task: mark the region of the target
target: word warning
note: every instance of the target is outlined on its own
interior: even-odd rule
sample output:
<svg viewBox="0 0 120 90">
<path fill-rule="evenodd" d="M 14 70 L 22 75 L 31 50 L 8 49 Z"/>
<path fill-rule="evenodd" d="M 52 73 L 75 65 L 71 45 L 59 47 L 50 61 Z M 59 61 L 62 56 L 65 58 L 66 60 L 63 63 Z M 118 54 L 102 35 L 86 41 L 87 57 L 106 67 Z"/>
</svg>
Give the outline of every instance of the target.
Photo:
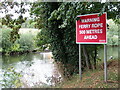
<svg viewBox="0 0 120 90">
<path fill-rule="evenodd" d="M 78 20 L 76 20 L 76 43 L 79 44 L 103 44 L 107 43 L 106 32 L 106 13 L 103 13 L 100 17 L 99 14 L 93 14 L 85 15 L 81 15 L 77 16 Z"/>
</svg>

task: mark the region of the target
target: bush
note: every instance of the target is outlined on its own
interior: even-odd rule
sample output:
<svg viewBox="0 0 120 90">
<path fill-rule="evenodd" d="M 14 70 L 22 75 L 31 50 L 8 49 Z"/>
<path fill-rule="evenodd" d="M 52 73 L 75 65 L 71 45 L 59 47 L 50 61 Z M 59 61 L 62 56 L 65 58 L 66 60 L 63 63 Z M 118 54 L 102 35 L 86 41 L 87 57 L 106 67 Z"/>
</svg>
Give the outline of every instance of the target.
<svg viewBox="0 0 120 90">
<path fill-rule="evenodd" d="M 11 50 L 14 51 L 20 51 L 20 44 L 16 43 L 12 45 Z"/>
<path fill-rule="evenodd" d="M 109 21 L 108 19 L 109 29 L 108 28 L 107 33 L 108 45 L 118 45 L 118 25 L 116 24 L 115 23 L 111 18 Z"/>
<path fill-rule="evenodd" d="M 34 49 L 35 47 L 35 39 L 34 41 L 35 36 L 33 35 L 31 34 L 33 33 L 25 33 L 20 35 L 20 40 L 19 38 L 16 42 L 20 45 L 19 49 L 20 47 L 20 50 L 25 51 L 29 51 Z"/>
<path fill-rule="evenodd" d="M 5 52 L 20 51 L 29 51 L 34 50 L 35 46 L 35 35 L 34 34 L 30 32 L 28 33 L 24 33 L 20 34 L 20 38 L 18 39 L 13 43 L 12 42 L 10 39 L 10 36 L 12 29 L 5 27 L 3 27 L 0 32 L 1 34 L 2 32 L 1 36 L 2 38 L 0 42 L 0 51 Z"/>
<path fill-rule="evenodd" d="M 10 51 L 11 50 L 12 42 L 10 40 L 10 32 L 13 30 L 9 28 L 2 28 L 0 32 L 2 33 L 2 41 L 1 39 L 2 43 L 1 41 L 0 43 L 2 46 L 2 51 L 5 52 Z"/>
<path fill-rule="evenodd" d="M 37 47 L 39 47 L 39 51 L 40 50 L 44 51 L 45 49 L 50 47 L 49 42 L 50 44 L 50 41 L 47 35 L 48 34 L 47 31 L 48 30 L 42 29 L 41 30 L 37 35 L 35 42 L 36 42 Z"/>
</svg>

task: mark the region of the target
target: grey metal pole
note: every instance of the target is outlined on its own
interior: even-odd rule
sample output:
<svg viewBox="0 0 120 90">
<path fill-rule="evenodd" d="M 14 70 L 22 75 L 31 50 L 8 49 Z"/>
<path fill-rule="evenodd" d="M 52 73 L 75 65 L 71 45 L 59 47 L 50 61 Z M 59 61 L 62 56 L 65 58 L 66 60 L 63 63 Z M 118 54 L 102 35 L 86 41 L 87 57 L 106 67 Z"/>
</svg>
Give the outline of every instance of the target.
<svg viewBox="0 0 120 90">
<path fill-rule="evenodd" d="M 107 82 L 107 46 L 108 45 L 104 44 L 104 81 Z"/>
<path fill-rule="evenodd" d="M 81 45 L 79 43 L 79 70 L 80 80 L 82 80 L 82 76 L 81 63 Z"/>
</svg>

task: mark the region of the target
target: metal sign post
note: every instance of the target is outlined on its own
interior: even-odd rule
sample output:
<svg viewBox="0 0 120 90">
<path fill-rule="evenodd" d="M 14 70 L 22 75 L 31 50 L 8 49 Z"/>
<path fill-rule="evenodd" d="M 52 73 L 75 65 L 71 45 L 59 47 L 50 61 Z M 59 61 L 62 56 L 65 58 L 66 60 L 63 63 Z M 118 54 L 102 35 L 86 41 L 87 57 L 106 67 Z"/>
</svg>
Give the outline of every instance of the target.
<svg viewBox="0 0 120 90">
<path fill-rule="evenodd" d="M 107 46 L 108 45 L 104 44 L 104 81 L 107 82 Z"/>
<path fill-rule="evenodd" d="M 79 43 L 79 70 L 80 80 L 82 80 L 82 76 L 81 63 L 81 45 Z"/>
<path fill-rule="evenodd" d="M 106 21 L 107 13 L 105 12 L 100 16 L 98 15 L 101 13 L 92 14 L 82 15 L 78 15 L 76 19 L 76 43 L 79 44 L 79 72 L 80 78 L 82 81 L 82 77 L 81 62 L 81 44 L 104 44 L 104 81 L 107 82 L 107 46 L 106 48 L 107 40 L 107 32 L 106 34 L 107 26 Z"/>
</svg>

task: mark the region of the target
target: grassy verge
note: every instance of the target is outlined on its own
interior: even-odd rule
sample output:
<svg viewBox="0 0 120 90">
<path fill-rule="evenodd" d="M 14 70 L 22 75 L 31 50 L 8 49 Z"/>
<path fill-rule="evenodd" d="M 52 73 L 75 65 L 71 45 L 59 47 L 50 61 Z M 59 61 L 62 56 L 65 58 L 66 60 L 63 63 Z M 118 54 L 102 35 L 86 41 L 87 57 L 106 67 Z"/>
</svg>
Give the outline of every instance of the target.
<svg viewBox="0 0 120 90">
<path fill-rule="evenodd" d="M 89 70 L 85 71 L 82 75 L 83 75 L 82 78 L 83 76 L 82 80 L 79 79 L 79 75 L 73 75 L 75 76 L 71 77 L 71 80 L 67 80 L 60 84 L 61 85 L 56 86 L 56 88 L 118 88 L 118 61 L 116 60 L 110 60 L 112 61 L 108 61 L 108 66 L 107 64 L 108 68 L 108 72 L 107 76 L 108 74 L 108 79 L 107 83 L 105 82 L 104 81 L 104 73 L 103 64 L 100 65 L 99 64 L 98 69 L 94 70 Z"/>
</svg>

